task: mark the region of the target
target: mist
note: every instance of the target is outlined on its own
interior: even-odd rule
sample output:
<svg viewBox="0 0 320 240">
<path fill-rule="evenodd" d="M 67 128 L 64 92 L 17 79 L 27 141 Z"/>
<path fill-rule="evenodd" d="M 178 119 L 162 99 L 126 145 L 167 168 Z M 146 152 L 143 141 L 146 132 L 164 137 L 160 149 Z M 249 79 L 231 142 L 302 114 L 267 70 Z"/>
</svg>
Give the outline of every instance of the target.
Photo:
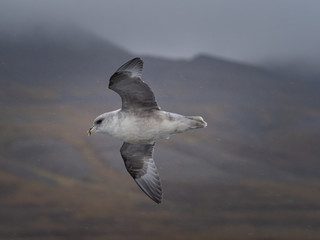
<svg viewBox="0 0 320 240">
<path fill-rule="evenodd" d="M 320 33 L 317 26 L 320 21 L 320 2 L 309 0 L 305 1 L 293 0 L 269 1 L 254 1 L 250 0 L 238 1 L 213 1 L 201 0 L 196 2 L 192 1 L 160 1 L 152 2 L 144 0 L 132 1 L 125 0 L 115 1 L 42 1 L 38 0 L 26 1 L 5 1 L 0 2 L 0 25 L 2 30 L 6 29 L 12 32 L 19 33 L 31 28 L 46 28 L 47 25 L 56 26 L 72 25 L 92 32 L 135 54 L 155 55 L 170 58 L 190 58 L 202 53 L 227 59 L 258 65 L 282 72 L 288 73 L 292 70 L 294 75 L 295 67 L 288 69 L 288 65 L 300 65 L 299 71 L 314 76 L 318 76 L 320 48 Z"/>
</svg>

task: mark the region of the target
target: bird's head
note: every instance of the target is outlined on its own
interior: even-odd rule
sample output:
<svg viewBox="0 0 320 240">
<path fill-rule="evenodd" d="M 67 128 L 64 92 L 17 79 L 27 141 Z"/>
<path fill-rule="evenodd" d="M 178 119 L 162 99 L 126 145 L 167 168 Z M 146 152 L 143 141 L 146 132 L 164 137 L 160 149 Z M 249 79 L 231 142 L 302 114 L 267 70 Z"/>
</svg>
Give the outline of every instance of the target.
<svg viewBox="0 0 320 240">
<path fill-rule="evenodd" d="M 93 133 L 99 132 L 103 131 L 103 130 L 105 123 L 105 119 L 106 119 L 104 115 L 105 114 L 103 114 L 99 116 L 94 120 L 93 125 L 87 132 L 88 137 L 89 136 Z"/>
</svg>

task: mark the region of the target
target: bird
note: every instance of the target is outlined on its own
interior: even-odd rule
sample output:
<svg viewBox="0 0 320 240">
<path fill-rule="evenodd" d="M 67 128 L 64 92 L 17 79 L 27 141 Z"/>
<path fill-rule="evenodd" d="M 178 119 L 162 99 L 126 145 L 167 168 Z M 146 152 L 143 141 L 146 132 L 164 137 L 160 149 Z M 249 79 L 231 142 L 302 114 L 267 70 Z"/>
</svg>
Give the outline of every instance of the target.
<svg viewBox="0 0 320 240">
<path fill-rule="evenodd" d="M 120 152 L 126 168 L 129 173 L 144 193 L 158 204 L 162 202 L 162 189 L 159 174 L 153 158 L 153 152 L 156 141 L 160 139 L 168 139 L 171 135 L 184 132 L 188 130 L 207 127 L 207 124 L 201 116 L 185 116 L 175 113 L 162 111 L 156 101 L 154 93 L 148 85 L 142 79 L 143 62 L 141 58 L 136 57 L 122 65 L 110 78 L 108 88 L 114 91 L 120 95 L 122 102 L 121 108 L 113 111 L 104 113 L 95 118 L 92 125 L 87 132 L 88 137 L 93 133 L 105 133 L 123 141 Z"/>
</svg>

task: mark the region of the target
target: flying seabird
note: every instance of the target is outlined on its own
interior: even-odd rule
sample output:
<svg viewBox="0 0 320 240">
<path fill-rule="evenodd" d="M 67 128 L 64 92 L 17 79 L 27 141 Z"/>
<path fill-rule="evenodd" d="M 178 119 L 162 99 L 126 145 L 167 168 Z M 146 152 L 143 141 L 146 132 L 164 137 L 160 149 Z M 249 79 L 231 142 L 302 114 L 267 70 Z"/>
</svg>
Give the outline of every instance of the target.
<svg viewBox="0 0 320 240">
<path fill-rule="evenodd" d="M 109 88 L 119 94 L 122 100 L 122 105 L 121 109 L 101 114 L 94 120 L 93 125 L 87 132 L 88 136 L 96 132 L 106 133 L 125 142 L 119 150 L 124 161 L 127 170 L 144 193 L 157 203 L 161 203 L 162 199 L 162 191 L 159 174 L 153 159 L 153 151 L 156 140 L 161 139 L 168 139 L 171 135 L 184 132 L 190 129 L 203 128 L 208 124 L 199 116 L 185 116 L 174 113 L 162 111 L 156 102 L 154 94 L 150 88 L 141 78 L 143 66 L 143 61 L 139 58 L 134 58 L 123 65 L 112 75 L 109 81 Z"/>
</svg>

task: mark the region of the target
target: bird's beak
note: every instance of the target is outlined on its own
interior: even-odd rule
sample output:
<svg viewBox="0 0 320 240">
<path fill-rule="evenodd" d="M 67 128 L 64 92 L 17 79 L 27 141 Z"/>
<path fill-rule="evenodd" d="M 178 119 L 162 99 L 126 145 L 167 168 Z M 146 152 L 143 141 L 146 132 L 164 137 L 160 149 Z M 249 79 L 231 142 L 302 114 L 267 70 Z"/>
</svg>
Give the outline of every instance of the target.
<svg viewBox="0 0 320 240">
<path fill-rule="evenodd" d="M 87 132 L 87 136 L 90 136 L 91 134 L 96 132 L 96 127 L 94 126 L 90 128 Z"/>
</svg>

